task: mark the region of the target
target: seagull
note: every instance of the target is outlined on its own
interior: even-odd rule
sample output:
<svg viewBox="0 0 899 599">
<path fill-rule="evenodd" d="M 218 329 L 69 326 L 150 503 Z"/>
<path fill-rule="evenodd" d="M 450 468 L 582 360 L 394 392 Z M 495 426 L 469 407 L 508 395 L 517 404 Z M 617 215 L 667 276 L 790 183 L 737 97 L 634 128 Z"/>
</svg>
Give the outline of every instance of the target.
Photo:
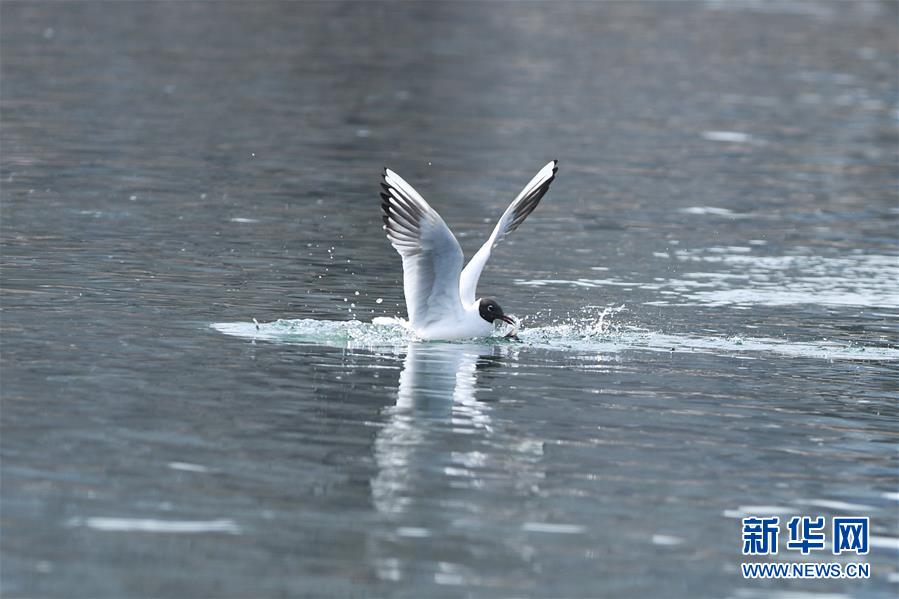
<svg viewBox="0 0 899 599">
<path fill-rule="evenodd" d="M 555 178 L 558 160 L 553 160 L 543 167 L 524 188 L 501 216 L 491 235 L 463 269 L 463 252 L 456 238 L 441 217 L 412 186 L 390 169 L 384 168 L 381 194 L 384 228 L 390 242 L 402 258 L 404 277 L 404 292 L 408 315 L 408 326 L 417 337 L 426 340 L 456 340 L 490 336 L 496 319 L 514 325 L 515 321 L 505 313 L 494 298 L 476 298 L 477 283 L 492 250 L 504 237 L 516 229 L 536 207 Z"/>
</svg>

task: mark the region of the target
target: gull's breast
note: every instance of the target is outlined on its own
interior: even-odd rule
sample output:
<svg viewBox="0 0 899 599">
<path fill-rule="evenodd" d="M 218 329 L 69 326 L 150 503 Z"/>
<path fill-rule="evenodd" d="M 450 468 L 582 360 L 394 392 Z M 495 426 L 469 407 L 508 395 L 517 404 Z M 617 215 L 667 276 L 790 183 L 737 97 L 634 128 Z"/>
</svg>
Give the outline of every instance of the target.
<svg viewBox="0 0 899 599">
<path fill-rule="evenodd" d="M 477 312 L 473 313 L 467 311 L 460 317 L 443 319 L 430 322 L 424 326 L 415 328 L 415 334 L 424 340 L 457 340 L 491 336 L 494 330 L 494 325 L 481 318 Z"/>
</svg>

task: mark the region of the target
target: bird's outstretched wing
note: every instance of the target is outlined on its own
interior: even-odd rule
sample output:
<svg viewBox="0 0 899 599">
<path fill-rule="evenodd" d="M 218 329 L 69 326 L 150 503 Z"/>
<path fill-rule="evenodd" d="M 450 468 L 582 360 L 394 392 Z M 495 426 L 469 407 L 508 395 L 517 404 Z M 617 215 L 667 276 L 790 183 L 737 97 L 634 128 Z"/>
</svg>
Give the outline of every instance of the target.
<svg viewBox="0 0 899 599">
<path fill-rule="evenodd" d="M 432 322 L 446 318 L 459 316 L 463 310 L 459 294 L 459 281 L 463 260 L 463 255 L 460 245 L 441 217 L 418 193 L 415 189 L 394 172 L 384 168 L 381 194 L 384 226 L 388 239 L 402 257 L 404 276 L 404 291 L 410 324 L 415 328 L 421 328 Z"/>
<path fill-rule="evenodd" d="M 485 265 L 490 256 L 492 248 L 508 234 L 515 230 L 537 206 L 552 182 L 558 169 L 558 160 L 553 160 L 542 168 L 532 180 L 525 187 L 501 216 L 490 237 L 472 258 L 461 273 L 460 284 L 460 296 L 462 302 L 469 304 L 476 300 L 476 290 L 479 279 Z"/>
</svg>

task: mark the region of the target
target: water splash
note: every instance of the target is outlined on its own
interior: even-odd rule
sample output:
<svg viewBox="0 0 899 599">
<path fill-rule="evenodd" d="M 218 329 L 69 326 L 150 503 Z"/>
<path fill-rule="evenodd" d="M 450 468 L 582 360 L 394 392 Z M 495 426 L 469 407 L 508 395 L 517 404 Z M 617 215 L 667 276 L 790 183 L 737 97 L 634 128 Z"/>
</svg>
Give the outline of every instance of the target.
<svg viewBox="0 0 899 599">
<path fill-rule="evenodd" d="M 498 329 L 494 336 L 460 343 L 476 342 L 483 345 L 512 344 L 523 349 L 530 348 L 585 353 L 619 353 L 633 351 L 672 352 L 690 352 L 717 355 L 736 355 L 748 359 L 760 354 L 775 354 L 788 357 L 832 360 L 899 361 L 899 347 L 847 344 L 828 340 L 804 341 L 758 337 L 699 335 L 674 335 L 627 325 L 611 318 L 626 309 L 622 306 L 606 307 L 594 315 L 545 325 L 520 328 L 517 339 L 504 338 L 504 329 Z M 328 346 L 354 350 L 405 352 L 409 344 L 418 341 L 402 319 L 376 318 L 371 324 L 357 320 L 341 321 L 309 319 L 279 320 L 268 323 L 244 322 L 214 323 L 209 326 L 223 334 L 247 339 L 285 344 Z"/>
<path fill-rule="evenodd" d="M 608 307 L 604 308 L 599 317 L 596 324 L 596 331 L 601 334 L 606 332 L 606 327 L 605 318 L 608 316 L 613 315 L 625 310 L 625 305 L 623 304 L 617 307 Z"/>
<path fill-rule="evenodd" d="M 226 519 L 199 521 L 164 520 L 144 518 L 94 517 L 83 518 L 77 517 L 68 520 L 67 525 L 71 527 L 85 527 L 100 531 L 113 532 L 138 532 L 180 534 L 218 533 L 239 534 L 243 531 L 233 520 Z"/>
<path fill-rule="evenodd" d="M 319 345 L 352 349 L 381 349 L 393 347 L 404 347 L 414 338 L 398 319 L 377 318 L 372 324 L 353 319 L 346 321 L 307 319 L 280 319 L 274 322 L 262 323 L 256 321 L 248 322 L 213 323 L 210 327 L 224 334 L 249 339 L 299 345 Z"/>
</svg>

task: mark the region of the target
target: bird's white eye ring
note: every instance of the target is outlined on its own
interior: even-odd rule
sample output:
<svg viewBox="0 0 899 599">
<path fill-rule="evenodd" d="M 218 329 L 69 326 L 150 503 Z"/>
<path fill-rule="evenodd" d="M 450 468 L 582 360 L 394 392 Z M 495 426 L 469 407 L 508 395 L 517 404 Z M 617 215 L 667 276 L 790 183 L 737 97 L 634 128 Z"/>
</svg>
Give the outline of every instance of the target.
<svg viewBox="0 0 899 599">
<path fill-rule="evenodd" d="M 494 310 L 494 306 L 492 305 L 488 305 L 487 309 L 489 310 L 487 311 L 492 311 Z"/>
</svg>

